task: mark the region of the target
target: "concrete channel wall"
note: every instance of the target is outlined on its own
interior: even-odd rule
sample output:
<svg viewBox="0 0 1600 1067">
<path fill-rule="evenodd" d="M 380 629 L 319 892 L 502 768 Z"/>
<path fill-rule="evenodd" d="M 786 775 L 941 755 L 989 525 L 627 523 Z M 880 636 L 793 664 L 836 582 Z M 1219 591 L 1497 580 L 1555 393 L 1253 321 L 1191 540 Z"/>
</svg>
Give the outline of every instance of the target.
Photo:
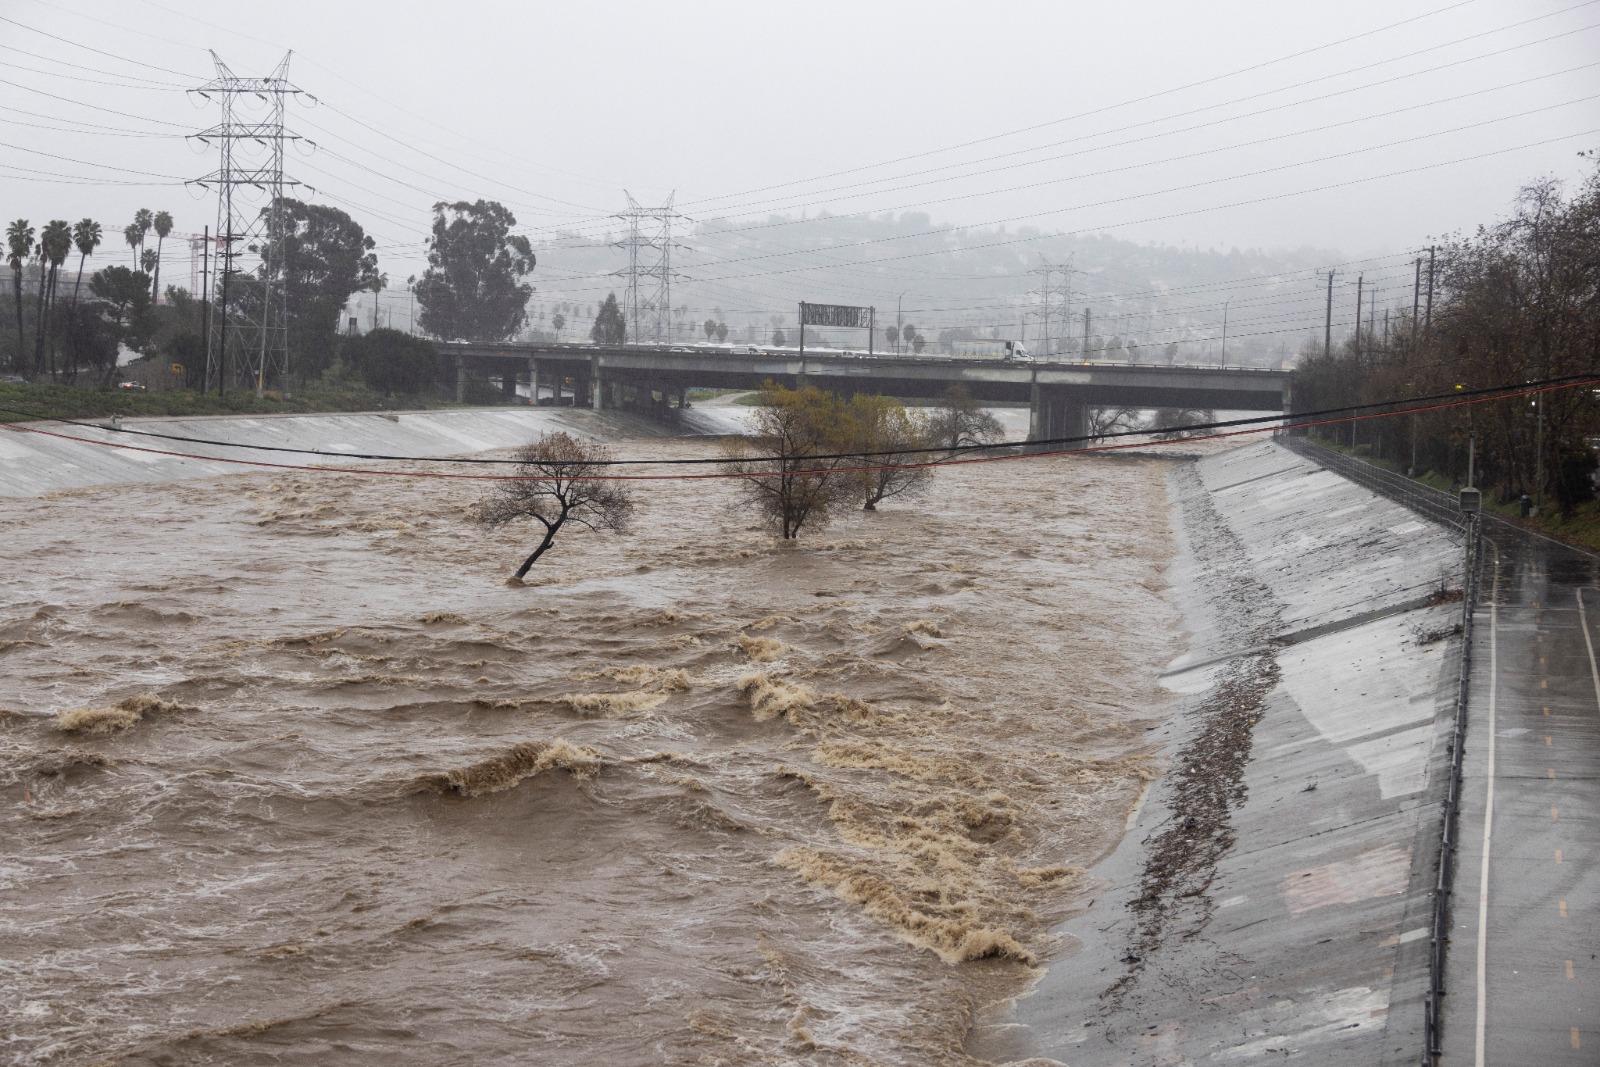
<svg viewBox="0 0 1600 1067">
<path fill-rule="evenodd" d="M 1173 595 L 1192 631 L 1191 648 L 1163 676 L 1184 699 L 1167 747 L 1168 770 L 1151 790 L 1122 845 L 1091 872 L 1100 886 L 1091 908 L 1060 930 L 1068 947 L 1012 1015 L 979 1032 L 974 1049 L 993 1058 L 1091 1065 L 1282 1062 L 1341 1065 L 1421 1062 L 1431 897 L 1458 658 L 1460 606 L 1440 590 L 1460 590 L 1463 555 L 1456 534 L 1277 445 L 1263 441 L 1178 467 L 1171 482 L 1183 550 L 1172 571 Z"/>
<path fill-rule="evenodd" d="M 690 408 L 673 424 L 619 412 L 600 413 L 573 408 L 502 408 L 384 413 L 126 419 L 121 427 L 184 438 L 213 440 L 224 444 L 199 444 L 81 425 L 42 422 L 0 426 L 0 496 L 35 496 L 50 492 L 105 484 L 169 481 L 251 471 L 224 458 L 291 464 L 339 464 L 358 453 L 424 457 L 455 456 L 522 445 L 543 431 L 561 430 L 611 440 L 739 432 L 744 408 Z M 229 446 L 246 443 L 316 451 L 324 455 L 246 450 Z M 162 453 L 186 453 L 192 459 Z M 108 442 L 132 447 L 107 447 Z"/>
</svg>

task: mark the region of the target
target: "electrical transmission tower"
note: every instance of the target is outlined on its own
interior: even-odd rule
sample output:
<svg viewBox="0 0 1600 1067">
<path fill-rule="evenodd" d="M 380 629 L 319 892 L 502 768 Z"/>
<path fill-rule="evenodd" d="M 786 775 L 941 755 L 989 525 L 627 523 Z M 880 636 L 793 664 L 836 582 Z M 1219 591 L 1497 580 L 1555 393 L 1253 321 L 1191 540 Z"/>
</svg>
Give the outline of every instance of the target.
<svg viewBox="0 0 1600 1067">
<path fill-rule="evenodd" d="M 219 169 L 193 183 L 216 188 L 218 204 L 214 239 L 217 243 L 216 279 L 206 345 L 207 363 L 205 386 L 223 391 L 228 380 L 261 394 L 269 384 L 287 385 L 288 345 L 285 296 L 281 265 L 273 261 L 283 250 L 283 190 L 300 184 L 284 176 L 285 142 L 298 139 L 284 129 L 287 97 L 303 92 L 286 80 L 291 51 L 267 77 L 239 77 L 212 51 L 217 76 L 196 91 L 221 105 L 221 122 L 193 136 L 220 149 Z"/>
<path fill-rule="evenodd" d="M 1030 274 L 1042 277 L 1041 286 L 1033 292 L 1039 293 L 1042 330 L 1042 354 L 1046 356 L 1056 354 L 1064 345 L 1070 331 L 1070 282 L 1073 271 L 1070 264 L 1052 264 L 1044 260 L 1040 268 L 1030 270 Z M 1053 284 L 1052 278 L 1058 274 L 1062 279 L 1059 285 Z"/>
<path fill-rule="evenodd" d="M 625 190 L 630 210 L 615 216 L 628 224 L 627 238 L 615 245 L 628 251 L 628 266 L 614 274 L 628 278 L 623 313 L 629 328 L 629 340 L 641 343 L 670 344 L 672 307 L 671 293 L 675 272 L 672 266 L 673 239 L 672 232 L 673 220 L 683 217 L 674 212 L 672 194 L 661 207 L 644 208 Z"/>
</svg>

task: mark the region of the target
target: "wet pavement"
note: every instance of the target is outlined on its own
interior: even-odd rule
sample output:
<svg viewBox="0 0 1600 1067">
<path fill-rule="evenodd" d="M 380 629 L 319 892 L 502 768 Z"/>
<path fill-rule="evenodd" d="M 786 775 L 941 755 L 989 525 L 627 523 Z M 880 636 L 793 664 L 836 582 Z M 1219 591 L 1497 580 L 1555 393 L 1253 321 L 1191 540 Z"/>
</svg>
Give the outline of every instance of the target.
<svg viewBox="0 0 1600 1067">
<path fill-rule="evenodd" d="M 1600 641 L 1600 559 L 1492 522 L 1485 547 L 1482 603 L 1476 615 L 1459 857 L 1446 974 L 1441 1064 L 1600 1064 L 1600 735 L 1600 680 L 1595 647 Z"/>
</svg>

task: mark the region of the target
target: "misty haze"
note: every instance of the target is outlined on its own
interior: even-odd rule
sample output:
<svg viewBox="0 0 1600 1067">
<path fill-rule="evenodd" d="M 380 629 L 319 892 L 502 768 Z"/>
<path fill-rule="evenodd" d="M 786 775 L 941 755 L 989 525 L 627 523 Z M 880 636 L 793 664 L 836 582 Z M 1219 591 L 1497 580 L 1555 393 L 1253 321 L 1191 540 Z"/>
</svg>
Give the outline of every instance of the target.
<svg viewBox="0 0 1600 1067">
<path fill-rule="evenodd" d="M 1592 1063 L 1600 1046 L 1600 671 L 1600 8 L 1587 1 L 1442 0 L 1290 10 L 1261 3 L 1084 5 L 345 5 L 13 0 L 0 6 L 0 568 L 0 1005 L 0 1059 L 17 1064 L 1071 1065 Z"/>
</svg>

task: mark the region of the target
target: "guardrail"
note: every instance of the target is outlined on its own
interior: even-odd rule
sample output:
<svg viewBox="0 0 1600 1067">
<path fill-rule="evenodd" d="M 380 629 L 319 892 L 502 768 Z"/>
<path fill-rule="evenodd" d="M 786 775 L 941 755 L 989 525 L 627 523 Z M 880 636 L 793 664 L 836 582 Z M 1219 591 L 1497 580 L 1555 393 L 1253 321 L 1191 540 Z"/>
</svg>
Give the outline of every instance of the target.
<svg viewBox="0 0 1600 1067">
<path fill-rule="evenodd" d="M 1457 537 L 1467 532 L 1467 523 L 1460 512 L 1458 499 L 1451 494 L 1317 444 L 1307 438 L 1279 434 L 1278 443 L 1323 467 L 1409 508 L 1426 518 L 1449 528 Z"/>
<path fill-rule="evenodd" d="M 1394 501 L 1446 527 L 1463 539 L 1465 552 L 1461 625 L 1461 650 L 1450 747 L 1450 767 L 1442 807 L 1436 878 L 1432 889 L 1428 985 L 1425 1000 L 1423 1067 L 1435 1067 L 1441 1052 L 1441 1007 L 1445 994 L 1444 977 L 1459 831 L 1459 815 L 1467 725 L 1474 613 L 1479 591 L 1479 570 L 1483 521 L 1506 523 L 1488 516 L 1469 517 L 1460 513 L 1458 501 L 1448 493 L 1300 438 L 1282 435 L 1277 442 L 1317 464 Z"/>
</svg>

